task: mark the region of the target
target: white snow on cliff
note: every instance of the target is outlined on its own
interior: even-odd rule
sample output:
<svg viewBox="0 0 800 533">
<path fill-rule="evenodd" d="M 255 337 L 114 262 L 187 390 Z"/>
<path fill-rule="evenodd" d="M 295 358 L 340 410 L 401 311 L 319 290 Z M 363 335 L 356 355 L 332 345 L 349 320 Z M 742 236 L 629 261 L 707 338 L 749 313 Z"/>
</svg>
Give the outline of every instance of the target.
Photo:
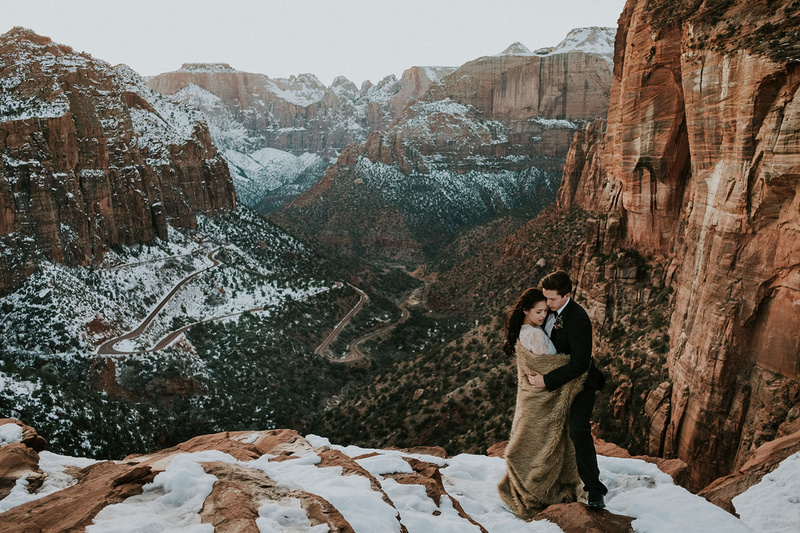
<svg viewBox="0 0 800 533">
<path fill-rule="evenodd" d="M 251 461 L 239 461 L 224 452 L 212 450 L 177 455 L 152 482 L 144 486 L 142 494 L 104 508 L 86 530 L 91 532 L 168 531 L 213 531 L 211 524 L 202 524 L 199 513 L 217 478 L 203 470 L 202 463 L 219 461 L 265 472 L 282 489 L 303 491 L 324 497 L 340 512 L 357 533 L 380 532 L 399 532 L 402 525 L 410 533 L 479 532 L 481 527 L 491 533 L 556 533 L 562 529 L 547 520 L 523 521 L 515 517 L 501 500 L 496 488 L 506 471 L 506 463 L 502 458 L 465 454 L 445 458 L 388 450 L 335 445 L 323 437 L 308 435 L 307 440 L 314 448 L 297 454 L 295 460 L 274 462 L 270 454 Z M 677 485 L 654 465 L 637 459 L 598 457 L 602 480 L 610 488 L 606 500 L 609 512 L 633 517 L 632 528 L 636 533 L 701 532 L 751 533 L 755 531 L 794 532 L 800 529 L 797 492 L 800 475 L 800 453 L 785 461 L 759 484 L 733 500 L 742 514 L 741 520 Z M 260 531 L 291 531 L 320 533 L 329 530 L 324 524 L 313 527 L 298 501 L 289 498 L 261 502 L 257 524 Z M 0 509 L 6 510 L 75 484 L 62 472 L 66 466 L 85 467 L 91 461 L 42 452 L 43 469 L 53 480 L 31 494 L 25 490 L 27 482 L 23 479 L 0 504 Z M 427 495 L 424 486 L 399 484 L 391 475 L 411 471 L 403 456 L 437 464 L 447 495 L 437 504 Z M 363 475 L 344 475 L 341 467 L 319 467 L 321 457 L 316 453 L 325 446 L 351 457 L 374 477 L 389 501 Z M 472 521 L 460 515 L 453 502 L 458 504 Z"/>
<path fill-rule="evenodd" d="M 532 51 L 520 42 L 515 42 L 497 56 L 537 56 L 542 57 L 567 53 L 574 51 L 603 56 L 608 62 L 613 64 L 614 45 L 616 29 L 607 27 L 587 27 L 572 29 L 562 42 L 555 46 L 542 48 Z"/>
<path fill-rule="evenodd" d="M 537 50 L 534 53 L 542 56 L 560 54 L 576 51 L 604 56 L 613 65 L 614 47 L 616 28 L 602 27 L 586 27 L 571 30 L 563 41 L 554 47 Z"/>
</svg>

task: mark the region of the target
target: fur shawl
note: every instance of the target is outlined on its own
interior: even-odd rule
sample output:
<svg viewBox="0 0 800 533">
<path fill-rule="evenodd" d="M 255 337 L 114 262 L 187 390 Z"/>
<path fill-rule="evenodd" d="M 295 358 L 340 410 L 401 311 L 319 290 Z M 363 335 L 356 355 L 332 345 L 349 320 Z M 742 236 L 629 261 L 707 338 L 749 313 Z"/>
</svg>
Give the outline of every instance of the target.
<svg viewBox="0 0 800 533">
<path fill-rule="evenodd" d="M 569 355 L 533 354 L 518 342 L 515 347 L 518 373 L 518 387 L 515 411 L 509 442 L 506 449 L 507 473 L 497 488 L 503 500 L 518 517 L 528 520 L 550 504 L 573 502 L 585 497 L 578 474 L 574 448 L 569 435 L 568 420 L 571 404 L 584 385 L 585 373 L 552 392 L 542 389 L 533 389 L 526 377 L 534 371 L 545 374 L 569 362 Z"/>
</svg>

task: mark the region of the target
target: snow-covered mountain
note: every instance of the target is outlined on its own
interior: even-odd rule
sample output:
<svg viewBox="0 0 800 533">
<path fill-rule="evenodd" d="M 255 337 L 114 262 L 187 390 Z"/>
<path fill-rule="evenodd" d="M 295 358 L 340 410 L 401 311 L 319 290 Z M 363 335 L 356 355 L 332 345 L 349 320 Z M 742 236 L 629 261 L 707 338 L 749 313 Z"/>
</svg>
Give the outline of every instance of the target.
<svg viewBox="0 0 800 533">
<path fill-rule="evenodd" d="M 567 53 L 575 51 L 587 54 L 599 55 L 603 57 L 611 64 L 613 64 L 614 54 L 614 45 L 616 33 L 616 28 L 592 27 L 585 27 L 571 30 L 563 41 L 554 47 L 549 47 L 538 49 L 533 53 L 540 56 L 546 56 Z"/>
<path fill-rule="evenodd" d="M 187 64 L 177 71 L 161 74 L 149 80 L 151 88 L 172 96 L 174 101 L 192 105 L 203 112 L 208 122 L 212 138 L 228 160 L 241 202 L 266 212 L 281 205 L 307 188 L 321 177 L 327 167 L 347 144 L 365 141 L 370 131 L 384 131 L 407 100 L 418 97 L 429 85 L 454 69 L 429 67 L 410 69 L 401 81 L 390 75 L 375 85 L 367 81 L 359 88 L 344 77 L 337 77 L 328 88 L 312 74 L 273 79 L 265 75 L 237 71 L 225 64 Z"/>
</svg>

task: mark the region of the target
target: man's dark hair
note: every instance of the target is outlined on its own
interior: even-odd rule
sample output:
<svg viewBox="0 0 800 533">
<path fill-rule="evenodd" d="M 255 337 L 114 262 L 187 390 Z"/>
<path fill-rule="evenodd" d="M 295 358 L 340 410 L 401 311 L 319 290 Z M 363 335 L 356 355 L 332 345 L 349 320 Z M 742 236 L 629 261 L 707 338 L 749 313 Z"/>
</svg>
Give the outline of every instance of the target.
<svg viewBox="0 0 800 533">
<path fill-rule="evenodd" d="M 560 297 L 572 292 L 573 287 L 569 276 L 566 272 L 559 270 L 544 277 L 541 281 L 541 287 L 545 290 L 556 290 Z"/>
</svg>

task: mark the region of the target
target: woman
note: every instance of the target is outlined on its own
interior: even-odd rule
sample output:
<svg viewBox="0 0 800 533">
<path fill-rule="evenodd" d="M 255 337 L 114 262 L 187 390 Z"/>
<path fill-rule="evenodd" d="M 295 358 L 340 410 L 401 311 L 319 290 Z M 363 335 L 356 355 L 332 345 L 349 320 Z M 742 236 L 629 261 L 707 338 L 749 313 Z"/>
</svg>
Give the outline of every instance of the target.
<svg viewBox="0 0 800 533">
<path fill-rule="evenodd" d="M 526 289 L 507 318 L 503 350 L 510 356 L 517 355 L 518 387 L 515 411 L 509 442 L 506 448 L 507 473 L 498 486 L 501 497 L 517 516 L 527 520 L 551 504 L 573 502 L 585 497 L 578 474 L 574 449 L 569 436 L 568 417 L 573 399 L 583 386 L 584 374 L 552 392 L 532 387 L 533 373 L 545 374 L 569 362 L 569 356 L 558 354 L 542 327 L 547 317 L 546 299 L 539 289 Z"/>
</svg>

